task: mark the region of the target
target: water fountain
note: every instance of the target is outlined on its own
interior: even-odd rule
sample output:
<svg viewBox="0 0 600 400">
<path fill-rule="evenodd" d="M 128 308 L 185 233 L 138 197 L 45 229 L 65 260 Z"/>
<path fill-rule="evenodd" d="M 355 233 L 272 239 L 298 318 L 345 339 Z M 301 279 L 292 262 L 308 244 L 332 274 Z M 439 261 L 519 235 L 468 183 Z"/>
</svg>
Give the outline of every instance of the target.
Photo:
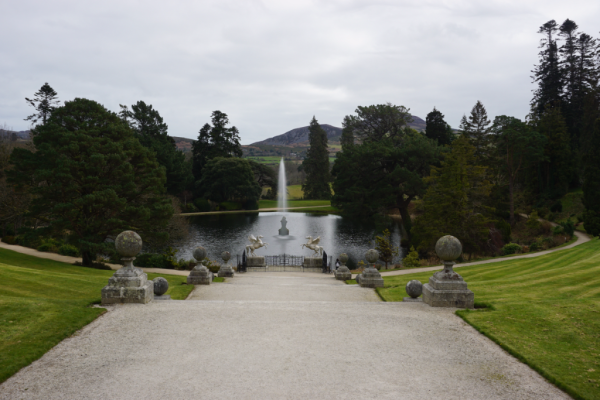
<svg viewBox="0 0 600 400">
<path fill-rule="evenodd" d="M 278 183 L 278 209 L 284 213 L 287 209 L 287 185 L 286 178 L 284 161 L 283 156 L 280 161 Z M 287 222 L 286 218 L 284 215 L 281 221 L 282 226 L 279 230 L 279 236 L 285 236 L 289 235 L 289 231 L 286 226 Z"/>
</svg>

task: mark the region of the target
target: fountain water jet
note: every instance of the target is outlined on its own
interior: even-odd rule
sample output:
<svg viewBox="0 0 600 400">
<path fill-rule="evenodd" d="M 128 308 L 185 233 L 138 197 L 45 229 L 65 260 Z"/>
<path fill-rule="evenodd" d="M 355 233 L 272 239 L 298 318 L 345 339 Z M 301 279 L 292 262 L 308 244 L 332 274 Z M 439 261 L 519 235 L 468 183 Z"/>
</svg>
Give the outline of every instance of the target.
<svg viewBox="0 0 600 400">
<path fill-rule="evenodd" d="M 278 203 L 277 208 L 284 212 L 287 211 L 287 185 L 286 178 L 284 161 L 283 156 L 280 161 L 279 171 L 278 184 Z"/>
</svg>

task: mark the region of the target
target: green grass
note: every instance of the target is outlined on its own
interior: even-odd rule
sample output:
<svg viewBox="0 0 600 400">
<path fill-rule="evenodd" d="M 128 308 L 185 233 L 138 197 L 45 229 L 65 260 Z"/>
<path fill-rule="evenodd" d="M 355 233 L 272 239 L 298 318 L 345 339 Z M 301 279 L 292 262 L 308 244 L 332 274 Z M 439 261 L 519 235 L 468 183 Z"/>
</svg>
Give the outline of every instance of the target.
<svg viewBox="0 0 600 400">
<path fill-rule="evenodd" d="M 102 289 L 114 272 L 74 266 L 69 264 L 29 256 L 0 248 L 0 327 L 0 383 L 6 380 L 20 369 L 39 358 L 58 343 L 91 322 L 106 310 L 100 308 L 91 308 L 91 304 L 100 302 Z M 184 285 L 186 276 L 152 274 L 148 274 L 149 280 L 161 275 L 170 282 L 168 293 L 174 299 L 185 299 L 192 289 L 192 285 Z"/>
<path fill-rule="evenodd" d="M 267 164 L 277 164 L 280 162 L 281 158 L 280 156 L 248 156 L 244 158 L 251 159 L 260 163 Z"/>
<path fill-rule="evenodd" d="M 600 241 L 595 239 L 580 246 L 531 259 L 519 259 L 456 269 L 465 279 L 475 295 L 475 303 L 486 304 L 492 307 L 482 311 L 461 310 L 456 313 L 479 331 L 493 340 L 507 351 L 536 370 L 547 379 L 574 397 L 584 399 L 600 399 Z M 406 296 L 405 285 L 409 280 L 417 279 L 426 284 L 432 272 L 423 272 L 418 274 L 384 277 L 385 287 L 377 289 L 384 301 L 400 301 Z"/>
<path fill-rule="evenodd" d="M 334 207 L 322 207 L 320 208 L 307 208 L 293 209 L 288 211 L 293 212 L 310 213 L 317 214 L 336 214 L 340 213 L 340 210 Z"/>
<path fill-rule="evenodd" d="M 287 203 L 288 207 L 303 207 L 324 206 L 330 206 L 330 200 L 289 200 Z M 259 209 L 270 208 L 277 208 L 277 200 L 259 200 Z"/>
</svg>

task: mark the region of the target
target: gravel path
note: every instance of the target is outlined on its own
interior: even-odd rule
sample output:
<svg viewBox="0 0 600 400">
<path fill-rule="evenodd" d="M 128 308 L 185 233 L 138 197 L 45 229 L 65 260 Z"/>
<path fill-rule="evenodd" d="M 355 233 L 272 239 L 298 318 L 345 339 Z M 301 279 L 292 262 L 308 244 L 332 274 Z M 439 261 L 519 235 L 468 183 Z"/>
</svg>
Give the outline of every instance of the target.
<svg viewBox="0 0 600 400">
<path fill-rule="evenodd" d="M 380 303 L 373 290 L 337 282 L 330 276 L 319 274 L 249 273 L 206 287 L 197 287 L 188 301 L 159 301 L 146 305 L 124 305 L 111 307 L 107 313 L 18 373 L 0 386 L 0 399 L 309 399 L 569 399 L 566 395 L 455 316 L 452 309 L 436 309 L 417 303 Z"/>
</svg>

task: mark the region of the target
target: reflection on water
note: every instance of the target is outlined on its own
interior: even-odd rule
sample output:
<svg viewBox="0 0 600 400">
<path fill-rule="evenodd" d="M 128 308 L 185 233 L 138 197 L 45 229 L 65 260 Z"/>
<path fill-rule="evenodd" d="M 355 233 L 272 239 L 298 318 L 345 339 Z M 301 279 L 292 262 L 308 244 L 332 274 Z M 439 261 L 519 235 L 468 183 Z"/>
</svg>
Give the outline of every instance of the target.
<svg viewBox="0 0 600 400">
<path fill-rule="evenodd" d="M 171 243 L 173 247 L 179 250 L 177 258 L 191 259 L 194 247 L 201 245 L 207 249 L 209 259 L 218 259 L 221 252 L 230 250 L 234 263 L 236 254 L 241 255 L 246 245 L 250 244 L 248 238 L 251 234 L 255 236 L 261 235 L 268 246 L 255 251 L 258 256 L 284 254 L 310 256 L 313 252 L 300 246 L 307 242 L 306 236 L 321 237 L 319 245 L 335 260 L 343 251 L 349 255 L 349 265 L 354 266 L 357 261 L 363 259 L 366 251 L 374 246 L 374 236 L 387 227 L 392 233 L 392 242 L 394 246 L 400 246 L 400 231 L 398 223 L 391 222 L 385 226 L 377 226 L 372 222 L 359 221 L 336 215 L 323 215 L 304 213 L 278 213 L 238 214 L 224 214 L 190 217 L 190 228 L 188 238 Z M 278 231 L 281 226 L 281 218 L 284 214 L 288 222 L 289 236 L 279 236 Z"/>
</svg>

